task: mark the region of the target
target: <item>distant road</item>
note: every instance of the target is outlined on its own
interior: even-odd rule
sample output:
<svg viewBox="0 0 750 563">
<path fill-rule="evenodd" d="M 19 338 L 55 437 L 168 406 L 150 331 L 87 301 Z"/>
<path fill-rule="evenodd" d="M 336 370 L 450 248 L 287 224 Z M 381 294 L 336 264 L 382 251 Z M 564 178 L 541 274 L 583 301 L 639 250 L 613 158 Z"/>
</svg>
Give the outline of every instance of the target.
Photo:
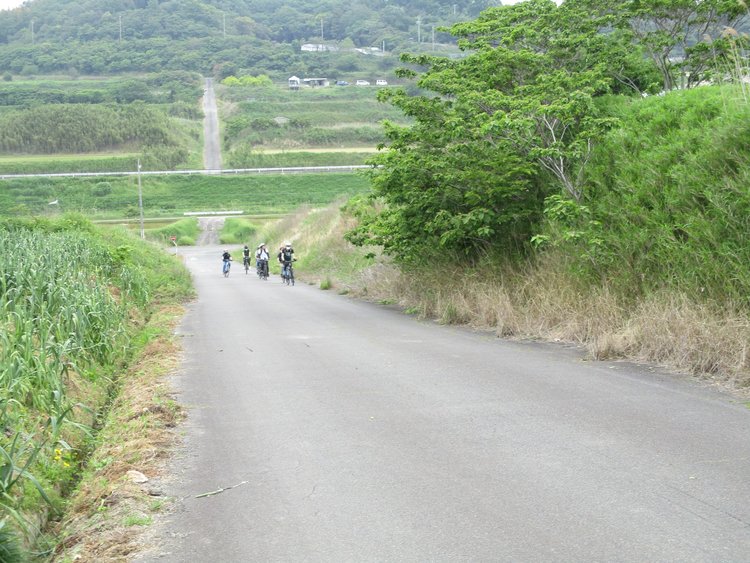
<svg viewBox="0 0 750 563">
<path fill-rule="evenodd" d="M 205 78 L 205 88 L 203 100 L 204 122 L 204 165 L 205 169 L 215 171 L 222 168 L 218 113 L 212 78 Z"/>
<path fill-rule="evenodd" d="M 386 307 L 362 302 L 307 286 L 284 287 L 276 275 L 264 283 L 235 265 L 228 279 L 220 275 L 222 246 L 180 248 L 199 293 L 179 331 L 186 355 L 175 385 L 189 414 L 170 473 L 157 485 L 175 500 L 175 510 L 150 528 L 152 551 L 132 560 L 153 563 L 214 562 L 539 562 L 750 561 L 750 410 L 733 398 L 695 384 L 620 362 L 585 362 L 570 348 L 500 340 L 488 334 L 423 322 Z"/>
</svg>

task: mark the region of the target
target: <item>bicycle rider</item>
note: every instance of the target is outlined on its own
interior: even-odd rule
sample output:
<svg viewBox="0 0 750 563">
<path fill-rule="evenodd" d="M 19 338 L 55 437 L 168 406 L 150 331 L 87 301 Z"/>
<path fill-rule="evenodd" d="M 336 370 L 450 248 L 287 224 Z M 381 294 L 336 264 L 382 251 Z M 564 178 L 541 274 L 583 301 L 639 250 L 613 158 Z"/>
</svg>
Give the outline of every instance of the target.
<svg viewBox="0 0 750 563">
<path fill-rule="evenodd" d="M 258 272 L 263 272 L 267 276 L 268 273 L 267 266 L 269 258 L 269 254 L 267 249 L 265 243 L 261 243 L 258 247 L 255 253 L 256 265 Z"/>
<path fill-rule="evenodd" d="M 248 246 L 244 244 L 243 251 L 243 267 L 247 267 L 249 265 L 250 261 L 250 250 Z"/>
<path fill-rule="evenodd" d="M 281 246 L 278 255 L 278 260 L 282 267 L 282 279 L 285 277 L 289 267 L 294 260 L 293 255 L 294 251 L 290 242 L 285 242 L 283 246 Z"/>
<path fill-rule="evenodd" d="M 231 255 L 228 250 L 225 250 L 222 255 L 222 263 L 223 261 L 222 273 L 226 273 L 226 272 L 229 268 L 230 263 L 232 259 Z"/>
</svg>

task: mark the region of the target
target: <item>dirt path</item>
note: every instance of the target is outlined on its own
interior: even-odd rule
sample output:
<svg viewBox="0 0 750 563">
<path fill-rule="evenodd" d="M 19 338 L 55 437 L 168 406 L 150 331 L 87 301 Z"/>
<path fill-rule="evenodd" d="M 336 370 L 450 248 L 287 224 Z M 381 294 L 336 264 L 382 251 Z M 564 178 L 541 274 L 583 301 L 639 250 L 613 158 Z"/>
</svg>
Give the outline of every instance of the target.
<svg viewBox="0 0 750 563">
<path fill-rule="evenodd" d="M 202 232 L 196 243 L 197 246 L 216 245 L 220 245 L 219 234 L 224 224 L 225 217 L 198 217 L 199 226 Z"/>
<path fill-rule="evenodd" d="M 219 128 L 218 113 L 212 80 L 211 78 L 206 78 L 203 102 L 204 120 L 204 168 L 207 170 L 221 170 L 222 166 L 221 150 Z"/>
</svg>

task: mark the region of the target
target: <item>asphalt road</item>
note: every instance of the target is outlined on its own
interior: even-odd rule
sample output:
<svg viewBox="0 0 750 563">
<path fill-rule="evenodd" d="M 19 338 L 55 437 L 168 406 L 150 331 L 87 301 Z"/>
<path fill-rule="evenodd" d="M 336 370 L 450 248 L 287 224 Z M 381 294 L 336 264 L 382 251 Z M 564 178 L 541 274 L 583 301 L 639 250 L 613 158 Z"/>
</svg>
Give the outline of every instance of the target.
<svg viewBox="0 0 750 563">
<path fill-rule="evenodd" d="M 180 330 L 185 350 L 184 366 L 175 381 L 180 401 L 190 407 L 184 441 L 173 462 L 173 476 L 161 485 L 178 500 L 175 512 L 153 527 L 155 549 L 139 560 L 179 562 L 290 561 L 635 561 L 750 561 L 750 410 L 739 401 L 699 385 L 631 365 L 583 361 L 579 351 L 569 347 L 501 341 L 486 334 L 419 321 L 387 307 L 366 303 L 308 286 L 284 287 L 276 276 L 266 282 L 244 275 L 237 263 L 227 280 L 220 275 L 220 247 L 183 249 L 199 293 Z"/>
<path fill-rule="evenodd" d="M 212 78 L 206 78 L 205 82 L 203 102 L 204 120 L 204 167 L 208 170 L 221 170 L 222 166 L 221 149 L 219 130 L 218 113 Z"/>
</svg>

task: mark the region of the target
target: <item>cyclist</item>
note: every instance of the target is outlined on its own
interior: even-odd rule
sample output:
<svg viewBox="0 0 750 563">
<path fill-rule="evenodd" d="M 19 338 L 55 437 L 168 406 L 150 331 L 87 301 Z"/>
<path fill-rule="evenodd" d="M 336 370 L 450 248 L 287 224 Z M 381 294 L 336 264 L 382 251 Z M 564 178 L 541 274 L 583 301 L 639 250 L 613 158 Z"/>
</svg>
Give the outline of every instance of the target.
<svg viewBox="0 0 750 563">
<path fill-rule="evenodd" d="M 246 274 L 249 267 L 250 259 L 250 250 L 249 248 L 246 244 L 243 248 L 243 267 L 245 268 Z"/>
<path fill-rule="evenodd" d="M 231 255 L 228 250 L 225 250 L 222 255 L 222 259 L 223 263 L 222 272 L 225 277 L 229 276 L 230 264 L 232 260 Z"/>
<path fill-rule="evenodd" d="M 268 275 L 268 266 L 269 254 L 267 249 L 265 243 L 261 243 L 258 247 L 255 253 L 257 271 L 259 276 L 267 279 Z"/>
<path fill-rule="evenodd" d="M 290 242 L 285 242 L 278 253 L 278 259 L 282 267 L 281 275 L 283 280 L 290 277 L 290 273 L 291 263 L 295 260 L 293 256 L 294 251 Z"/>
</svg>

